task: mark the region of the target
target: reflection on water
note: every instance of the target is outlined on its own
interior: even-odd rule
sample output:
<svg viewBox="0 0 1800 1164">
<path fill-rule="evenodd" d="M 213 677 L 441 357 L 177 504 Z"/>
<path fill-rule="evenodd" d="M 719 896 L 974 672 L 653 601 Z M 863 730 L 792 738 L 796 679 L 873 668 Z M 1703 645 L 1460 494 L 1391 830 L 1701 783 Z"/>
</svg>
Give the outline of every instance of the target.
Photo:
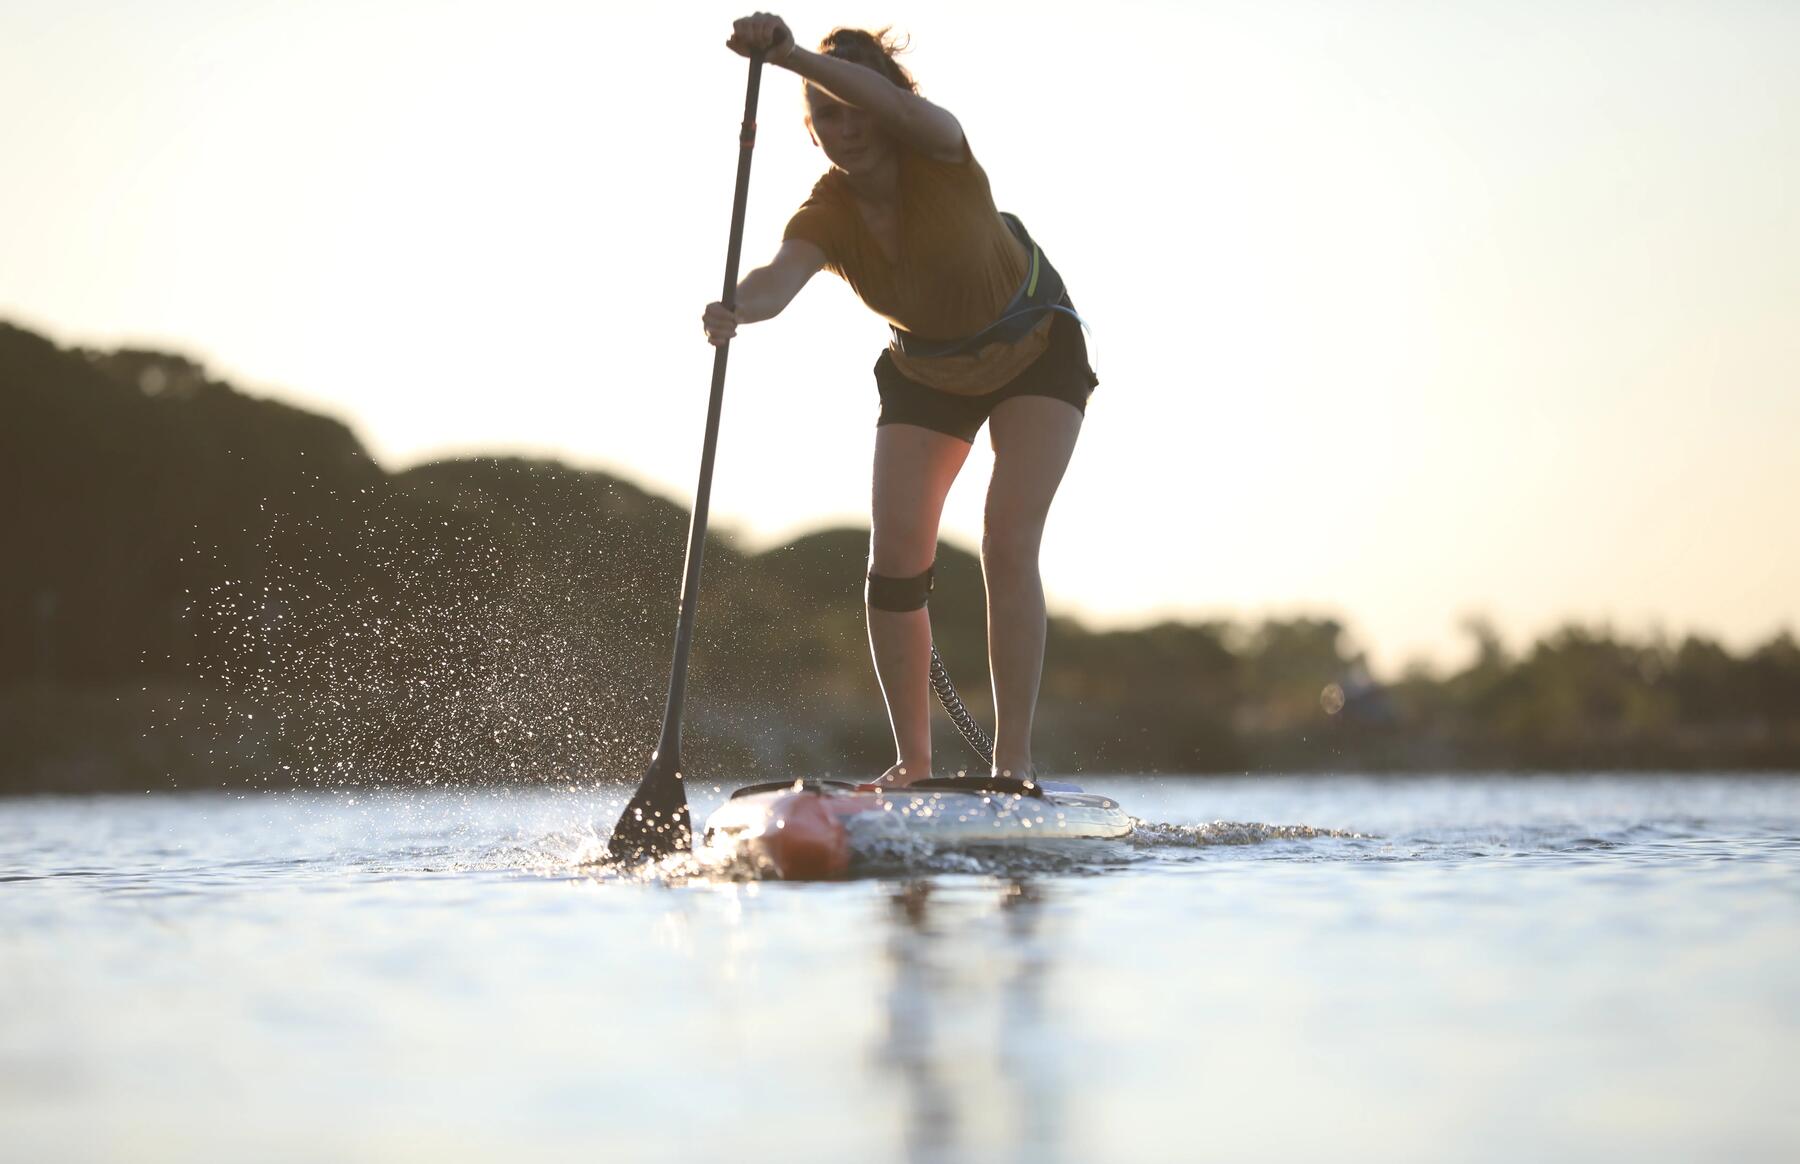
<svg viewBox="0 0 1800 1164">
<path fill-rule="evenodd" d="M 1053 1033 L 1044 1004 L 1054 976 L 1049 944 L 1039 939 L 1045 916 L 1043 889 L 1022 880 L 945 895 L 929 880 L 909 880 L 893 886 L 888 898 L 886 1026 L 874 1056 L 878 1069 L 892 1077 L 906 1104 L 905 1141 L 907 1161 L 928 1162 L 966 1159 L 1060 1161 L 1059 1098 L 1064 1096 L 1057 1053 L 1043 1053 Z"/>
</svg>

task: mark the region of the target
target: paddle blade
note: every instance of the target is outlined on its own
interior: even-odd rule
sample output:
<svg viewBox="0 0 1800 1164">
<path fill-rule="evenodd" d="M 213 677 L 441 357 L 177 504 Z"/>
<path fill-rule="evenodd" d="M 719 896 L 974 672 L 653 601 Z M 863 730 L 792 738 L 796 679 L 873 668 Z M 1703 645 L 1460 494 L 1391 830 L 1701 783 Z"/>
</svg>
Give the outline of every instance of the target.
<svg viewBox="0 0 1800 1164">
<path fill-rule="evenodd" d="M 609 858 L 616 863 L 636 864 L 657 859 L 692 847 L 691 823 L 678 756 L 667 756 L 659 751 L 652 759 L 649 767 L 615 827 L 608 844 Z"/>
</svg>

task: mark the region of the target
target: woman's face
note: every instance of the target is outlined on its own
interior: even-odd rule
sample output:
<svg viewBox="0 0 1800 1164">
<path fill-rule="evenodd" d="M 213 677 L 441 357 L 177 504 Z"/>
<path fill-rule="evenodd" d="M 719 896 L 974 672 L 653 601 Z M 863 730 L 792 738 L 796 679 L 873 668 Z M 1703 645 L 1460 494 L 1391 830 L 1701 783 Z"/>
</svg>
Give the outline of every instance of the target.
<svg viewBox="0 0 1800 1164">
<path fill-rule="evenodd" d="M 807 124 L 814 139 L 835 166 L 851 174 L 867 172 L 885 160 L 891 148 L 891 143 L 866 112 L 839 101 L 816 87 L 808 86 L 806 97 L 808 111 Z"/>
</svg>

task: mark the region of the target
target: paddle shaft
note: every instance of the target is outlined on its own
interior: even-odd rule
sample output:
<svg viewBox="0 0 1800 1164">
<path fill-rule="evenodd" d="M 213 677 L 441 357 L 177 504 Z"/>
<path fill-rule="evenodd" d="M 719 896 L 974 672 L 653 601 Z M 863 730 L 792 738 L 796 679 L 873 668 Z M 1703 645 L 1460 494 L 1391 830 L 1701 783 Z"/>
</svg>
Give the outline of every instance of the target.
<svg viewBox="0 0 1800 1164">
<path fill-rule="evenodd" d="M 692 513 L 665 715 L 657 755 L 665 764 L 678 760 L 687 673 L 695 621 L 729 348 L 729 340 L 716 346 L 700 470 Z M 763 59 L 759 53 L 750 58 L 735 191 L 722 296 L 722 301 L 728 309 L 734 309 L 755 132 L 755 121 Z"/>
<path fill-rule="evenodd" d="M 691 847 L 691 826 L 679 756 L 687 671 L 693 636 L 728 353 L 728 342 L 716 346 L 700 472 L 691 520 L 667 701 L 660 740 L 648 768 L 608 840 L 608 854 L 616 862 L 633 862 L 661 857 Z M 755 128 L 755 117 L 763 59 L 761 54 L 751 55 L 722 301 L 729 309 L 734 306 Z"/>
</svg>

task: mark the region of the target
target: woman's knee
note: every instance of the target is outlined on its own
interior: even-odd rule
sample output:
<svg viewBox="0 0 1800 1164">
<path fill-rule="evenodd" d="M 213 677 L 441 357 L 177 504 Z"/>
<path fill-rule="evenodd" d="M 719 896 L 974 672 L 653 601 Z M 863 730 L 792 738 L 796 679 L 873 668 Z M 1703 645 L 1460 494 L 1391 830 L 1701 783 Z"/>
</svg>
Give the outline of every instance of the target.
<svg viewBox="0 0 1800 1164">
<path fill-rule="evenodd" d="M 1037 573 L 1043 527 L 1034 523 L 1013 523 L 990 518 L 983 532 L 982 557 L 984 572 L 989 578 L 1017 579 L 1034 577 Z"/>
<path fill-rule="evenodd" d="M 895 577 L 915 575 L 929 568 L 935 559 L 937 529 L 919 520 L 896 520 L 884 521 L 877 519 L 872 525 L 868 569 L 876 573 Z"/>
</svg>

